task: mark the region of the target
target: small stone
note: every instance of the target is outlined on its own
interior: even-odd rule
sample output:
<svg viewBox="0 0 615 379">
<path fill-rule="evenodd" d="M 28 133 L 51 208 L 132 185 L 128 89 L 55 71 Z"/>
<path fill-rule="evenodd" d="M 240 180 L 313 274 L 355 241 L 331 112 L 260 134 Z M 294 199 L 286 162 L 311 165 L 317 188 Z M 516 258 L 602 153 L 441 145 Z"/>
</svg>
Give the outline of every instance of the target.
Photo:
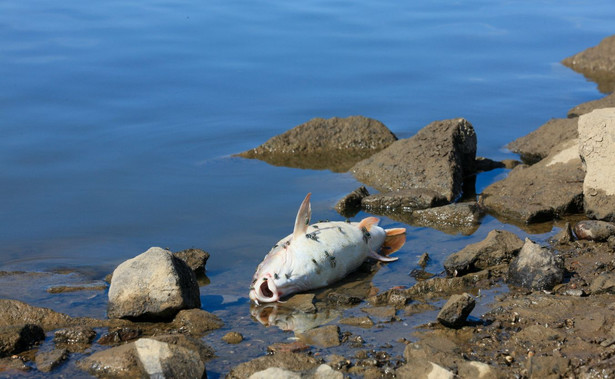
<svg viewBox="0 0 615 379">
<path fill-rule="evenodd" d="M 88 344 L 92 342 L 96 335 L 96 333 L 93 328 L 87 327 L 73 327 L 57 330 L 54 334 L 54 342 L 57 344 L 61 343 L 72 344 Z"/>
<path fill-rule="evenodd" d="M 243 335 L 237 332 L 235 332 L 231 331 L 226 334 L 221 339 L 229 344 L 237 344 L 243 341 Z"/>
<path fill-rule="evenodd" d="M 303 333 L 297 333 L 297 337 L 301 340 L 307 344 L 321 347 L 326 348 L 340 345 L 339 327 L 336 325 L 329 325 L 325 326 L 312 329 L 307 331 Z"/>
<path fill-rule="evenodd" d="M 535 290 L 550 290 L 557 284 L 562 283 L 564 271 L 564 266 L 562 258 L 557 256 L 547 249 L 537 244 L 526 238 L 525 242 L 518 256 L 509 264 L 508 283 L 517 286 Z"/>
<path fill-rule="evenodd" d="M 362 311 L 367 313 L 371 316 L 377 318 L 379 322 L 391 322 L 396 314 L 396 309 L 391 306 L 385 306 L 381 307 L 372 307 L 362 308 Z"/>
<path fill-rule="evenodd" d="M 271 353 L 290 352 L 295 353 L 307 350 L 311 347 L 308 345 L 301 341 L 296 341 L 289 343 L 276 343 L 271 345 L 267 347 L 267 351 Z"/>
<path fill-rule="evenodd" d="M 595 220 L 585 220 L 577 223 L 574 227 L 574 231 L 576 235 L 579 239 L 598 241 L 598 242 L 607 241 L 611 236 L 615 236 L 615 224 L 610 222 Z"/>
<path fill-rule="evenodd" d="M 426 267 L 430 260 L 429 254 L 427 253 L 423 253 L 420 257 L 418 261 L 418 265 L 424 269 Z"/>
<path fill-rule="evenodd" d="M 343 306 L 349 306 L 358 304 L 362 302 L 362 299 L 356 296 L 352 296 L 347 294 L 335 292 L 332 292 L 327 295 L 327 303 Z"/>
<path fill-rule="evenodd" d="M 43 372 L 50 372 L 64 362 L 68 357 L 68 351 L 65 349 L 56 349 L 49 352 L 43 352 L 36 354 L 35 360 L 37 369 Z"/>
<path fill-rule="evenodd" d="M 474 298 L 468 294 L 465 293 L 460 295 L 452 295 L 437 316 L 437 320 L 445 326 L 456 328 L 461 326 L 465 323 L 467 318 L 475 306 L 476 302 Z"/>
<path fill-rule="evenodd" d="M 341 215 L 345 217 L 353 217 L 360 211 L 361 207 L 361 202 L 363 198 L 369 196 L 369 193 L 365 186 L 361 186 L 350 193 L 343 198 L 339 200 L 335 206 L 336 211 Z"/>
<path fill-rule="evenodd" d="M 206 264 L 211 254 L 203 250 L 194 248 L 190 248 L 174 253 L 175 256 L 183 260 L 190 268 L 193 272 L 198 273 L 204 273 L 206 270 Z"/>
<path fill-rule="evenodd" d="M 371 328 L 374 324 L 372 320 L 369 317 L 366 316 L 362 317 L 354 317 L 344 318 L 339 320 L 339 323 L 347 325 L 356 326 L 364 328 Z"/>
<path fill-rule="evenodd" d="M 136 328 L 123 327 L 112 330 L 102 335 L 97 342 L 103 345 L 113 344 L 117 344 L 128 341 L 136 339 L 141 336 L 141 330 Z"/>
<path fill-rule="evenodd" d="M 560 244 L 558 245 L 570 243 L 574 239 L 571 226 L 569 222 L 566 222 L 564 227 L 555 235 L 548 240 L 552 244 Z"/>
</svg>

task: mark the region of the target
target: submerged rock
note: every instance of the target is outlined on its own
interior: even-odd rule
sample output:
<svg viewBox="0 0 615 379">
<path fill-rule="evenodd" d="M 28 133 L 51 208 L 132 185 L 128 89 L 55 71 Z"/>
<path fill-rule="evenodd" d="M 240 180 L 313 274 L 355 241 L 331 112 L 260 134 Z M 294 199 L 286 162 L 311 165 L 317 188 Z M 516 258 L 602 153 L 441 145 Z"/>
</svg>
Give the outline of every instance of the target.
<svg viewBox="0 0 615 379">
<path fill-rule="evenodd" d="M 615 108 L 604 108 L 595 110 L 580 117 L 579 122 L 579 153 L 583 161 L 586 172 L 585 179 L 583 183 L 584 207 L 586 214 L 590 217 L 610 221 L 615 221 L 615 166 L 612 162 L 615 162 Z"/>
<path fill-rule="evenodd" d="M 525 242 L 518 256 L 510 262 L 508 277 L 508 283 L 517 286 L 535 290 L 550 290 L 557 284 L 561 283 L 563 279 L 564 267 L 562 258 L 557 256 L 547 249 L 537 244 L 526 238 Z"/>
<path fill-rule="evenodd" d="M 587 78 L 597 83 L 600 91 L 604 93 L 615 92 L 615 35 L 604 38 L 597 46 L 587 49 L 563 60 L 562 64 L 582 74 Z"/>
<path fill-rule="evenodd" d="M 436 319 L 442 324 L 448 327 L 457 328 L 464 325 L 468 317 L 474 308 L 476 303 L 475 299 L 467 293 L 464 293 L 460 295 L 452 295 L 439 312 Z"/>
<path fill-rule="evenodd" d="M 577 124 L 578 126 L 578 119 L 565 119 L 555 118 L 550 120 L 532 132 L 509 143 L 506 147 L 510 150 L 520 155 L 522 160 L 528 164 L 533 164 L 548 156 L 551 151 L 555 146 L 578 137 Z"/>
<path fill-rule="evenodd" d="M 351 171 L 357 179 L 384 192 L 411 189 L 427 189 L 435 191 L 446 198 L 449 202 L 454 200 L 462 193 L 464 178 L 475 173 L 476 135 L 472 126 L 467 120 L 461 118 L 433 122 L 422 129 L 413 137 L 395 142 L 380 152 L 356 164 Z"/>
<path fill-rule="evenodd" d="M 579 239 L 590 240 L 601 242 L 606 241 L 612 236 L 615 235 L 615 224 L 610 222 L 595 220 L 585 220 L 577 223 L 574 227 L 574 232 Z"/>
<path fill-rule="evenodd" d="M 241 157 L 262 160 L 272 165 L 312 169 L 328 169 L 338 172 L 345 172 L 357 162 L 381 150 L 397 140 L 394 134 L 383 124 L 379 121 L 361 116 L 351 116 L 346 118 L 332 118 L 328 119 L 316 118 L 295 127 L 282 134 L 273 137 L 260 146 L 239 154 Z"/>
<path fill-rule="evenodd" d="M 480 197 L 481 204 L 491 213 L 501 216 L 506 219 L 524 223 L 533 223 L 551 220 L 556 217 L 578 213 L 583 210 L 583 180 L 585 176 L 578 153 L 578 143 L 575 139 L 556 146 L 548 157 L 531 166 L 521 165 L 514 168 L 505 179 L 494 183 L 484 189 Z"/>
<path fill-rule="evenodd" d="M 449 275 L 457 276 L 482 270 L 492 266 L 510 262 L 513 257 L 520 251 L 524 243 L 516 234 L 507 231 L 492 230 L 484 240 L 467 246 L 461 250 L 448 256 L 444 262 L 444 267 Z"/>
<path fill-rule="evenodd" d="M 144 253 L 121 264 L 114 271 L 109 291 L 108 318 L 152 319 L 169 319 L 176 315 L 181 309 L 200 308 L 200 298 L 199 287 L 195 275 L 183 260 L 176 257 L 170 252 L 154 246 Z"/>
</svg>

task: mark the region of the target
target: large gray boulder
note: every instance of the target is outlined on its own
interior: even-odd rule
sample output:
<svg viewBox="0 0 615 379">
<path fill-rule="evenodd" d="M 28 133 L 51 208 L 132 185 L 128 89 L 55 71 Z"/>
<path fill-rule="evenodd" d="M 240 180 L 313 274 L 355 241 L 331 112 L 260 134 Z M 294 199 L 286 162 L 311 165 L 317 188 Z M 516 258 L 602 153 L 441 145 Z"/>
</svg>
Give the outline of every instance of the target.
<svg viewBox="0 0 615 379">
<path fill-rule="evenodd" d="M 431 122 L 412 137 L 395 142 L 380 152 L 356 164 L 351 171 L 357 179 L 376 188 L 382 192 L 404 190 L 413 188 L 433 190 L 443 196 L 450 202 L 458 198 L 462 194 L 464 178 L 474 173 L 475 169 L 476 147 L 476 135 L 473 127 L 468 121 L 462 118 Z"/>
<path fill-rule="evenodd" d="M 534 290 L 550 290 L 556 285 L 563 281 L 564 267 L 563 259 L 552 252 L 550 250 L 539 245 L 526 238 L 525 242 L 518 256 L 509 264 L 508 282 L 509 284 Z"/>
<path fill-rule="evenodd" d="M 357 162 L 381 150 L 397 140 L 396 136 L 383 124 L 379 121 L 361 116 L 352 116 L 345 118 L 334 117 L 329 119 L 315 118 L 284 133 L 273 137 L 260 146 L 238 154 L 240 157 L 262 160 L 272 165 L 313 169 L 328 169 L 338 172 L 345 172 Z"/>
<path fill-rule="evenodd" d="M 138 256 L 122 263 L 114 271 L 109 290 L 108 317 L 113 318 L 144 319 L 169 319 L 175 316 L 181 309 L 200 308 L 200 298 L 199 287 L 195 275 L 185 262 L 175 256 L 169 251 L 157 247 L 153 247 Z"/>
<path fill-rule="evenodd" d="M 582 74 L 587 78 L 597 83 L 600 91 L 604 93 L 609 93 L 615 91 L 615 34 L 603 39 L 598 45 L 587 49 L 563 60 L 563 64 Z"/>
<path fill-rule="evenodd" d="M 521 165 L 514 168 L 505 179 L 494 183 L 484 189 L 480 197 L 481 204 L 491 213 L 498 215 L 508 221 L 524 223 L 531 223 L 551 220 L 556 217 L 578 213 L 583 210 L 583 180 L 585 175 L 578 152 L 578 140 L 570 140 L 555 147 L 546 158 L 531 166 Z"/>
<path fill-rule="evenodd" d="M 564 142 L 577 138 L 578 134 L 577 128 L 578 118 L 569 119 L 555 118 L 550 120 L 532 132 L 509 143 L 506 147 L 510 150 L 520 155 L 522 160 L 529 165 L 537 162 L 548 156 L 552 149 L 556 146 Z"/>
<path fill-rule="evenodd" d="M 615 108 L 604 108 L 595 110 L 580 117 L 579 122 L 579 153 L 583 161 L 586 172 L 583 188 L 585 212 L 589 217 L 604 220 L 615 221 Z"/>
</svg>

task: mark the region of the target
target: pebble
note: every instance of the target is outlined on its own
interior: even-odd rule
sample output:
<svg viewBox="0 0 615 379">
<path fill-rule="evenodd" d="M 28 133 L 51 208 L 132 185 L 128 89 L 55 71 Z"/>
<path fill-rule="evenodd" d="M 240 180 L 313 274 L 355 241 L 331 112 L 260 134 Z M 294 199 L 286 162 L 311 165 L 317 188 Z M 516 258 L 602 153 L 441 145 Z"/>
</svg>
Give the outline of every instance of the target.
<svg viewBox="0 0 615 379">
<path fill-rule="evenodd" d="M 235 332 L 231 331 L 226 334 L 221 339 L 229 344 L 237 344 L 243 341 L 243 335 L 237 332 Z"/>
</svg>

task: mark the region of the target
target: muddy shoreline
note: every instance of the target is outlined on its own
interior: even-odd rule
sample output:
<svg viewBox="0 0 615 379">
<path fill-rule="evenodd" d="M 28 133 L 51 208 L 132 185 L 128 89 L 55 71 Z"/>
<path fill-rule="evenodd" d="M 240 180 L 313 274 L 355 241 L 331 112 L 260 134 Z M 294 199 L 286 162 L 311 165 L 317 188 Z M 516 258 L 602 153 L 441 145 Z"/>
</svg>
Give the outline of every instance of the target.
<svg viewBox="0 0 615 379">
<path fill-rule="evenodd" d="M 491 236 L 462 254 L 474 254 L 464 262 L 445 262 L 441 270 L 426 269 L 423 263 L 410 273 L 418 281 L 413 287 L 375 288 L 370 280 L 378 270 L 386 270 L 386 265 L 369 263 L 335 286 L 289 298 L 285 303 L 250 308 L 250 315 L 231 321 L 200 309 L 185 309 L 164 320 L 74 317 L 12 300 L 0 299 L 0 370 L 5 376 L 91 375 L 99 377 L 141 376 L 155 372 L 144 356 L 162 363 L 166 374 L 188 377 L 205 375 L 210 361 L 215 369 L 208 375 L 234 378 L 267 377 L 274 374 L 301 377 L 427 377 L 431 374 L 440 377 L 615 377 L 615 318 L 612 313 L 615 296 L 615 226 L 594 226 L 588 238 L 580 226 L 585 218 L 578 195 L 578 180 L 569 197 L 547 211 L 539 207 L 512 212 L 489 203 L 496 195 L 480 199 L 463 209 L 455 200 L 463 192 L 466 197 L 468 171 L 484 168 L 466 156 L 459 172 L 450 171 L 450 177 L 460 181 L 438 195 L 441 182 L 432 181 L 429 188 L 414 189 L 400 197 L 401 183 L 369 182 L 385 196 L 359 195 L 358 207 L 366 207 L 361 199 L 371 197 L 366 208 L 389 216 L 397 214 L 403 222 L 470 233 L 486 211 L 509 222 L 523 224 L 555 219 L 562 223 L 561 231 L 542 247 L 558 259 L 562 274 L 555 284 L 543 288 L 511 285 L 511 264 L 528 242 Z M 516 172 L 541 166 L 559 144 L 577 137 L 575 119 L 595 109 L 613 107 L 615 100 L 611 95 L 590 104 L 582 104 L 570 110 L 568 118 L 549 122 L 544 136 L 537 132 L 527 140 L 508 146 L 520 154 L 524 162 Z M 48 281 L 48 294 L 89 291 L 100 300 L 112 279 L 84 283 L 78 279 L 66 282 L 39 272 L 3 272 L 0 276 L 9 281 Z M 612 91 L 613 68 L 602 64 L 582 64 L 588 55 L 594 63 L 609 54 L 596 49 L 563 62 L 581 73 L 599 71 L 599 75 L 588 75 Z M 205 285 L 204 268 L 209 254 L 177 252 L 184 263 L 196 258 L 197 263 L 187 264 L 195 273 L 194 280 L 201 286 Z M 353 149 L 352 159 L 331 170 L 370 172 L 365 164 L 356 165 L 366 155 Z M 446 128 L 461 128 L 464 142 L 472 136 L 465 121 L 445 120 Z M 386 148 L 376 136 L 377 144 L 366 144 L 371 152 L 386 157 Z M 273 164 L 285 165 L 285 160 L 271 156 L 275 141 L 265 149 Z M 421 320 L 422 326 L 408 331 L 406 319 Z M 489 169 L 515 166 L 509 162 L 492 162 Z M 336 119 L 332 122 L 356 129 L 352 121 Z M 451 304 L 451 314 L 442 314 L 451 298 L 460 305 Z M 360 150 L 361 144 L 353 140 L 342 144 Z M 318 128 L 326 127 L 327 120 L 318 119 Z M 610 36 L 605 43 L 607 50 L 613 43 Z M 387 145 L 396 141 L 386 133 Z M 415 207 L 411 212 L 395 209 Z M 394 196 L 385 194 L 392 189 L 397 191 Z M 267 327 L 254 328 L 255 321 Z M 169 356 L 182 363 L 175 366 Z M 376 161 L 383 168 L 387 161 Z M 451 141 L 461 135 L 455 131 Z M 498 186 L 494 192 L 506 192 Z M 280 138 L 285 146 L 290 140 Z M 407 142 L 414 149 L 417 143 Z M 559 185 L 553 191 L 563 191 Z"/>
</svg>

